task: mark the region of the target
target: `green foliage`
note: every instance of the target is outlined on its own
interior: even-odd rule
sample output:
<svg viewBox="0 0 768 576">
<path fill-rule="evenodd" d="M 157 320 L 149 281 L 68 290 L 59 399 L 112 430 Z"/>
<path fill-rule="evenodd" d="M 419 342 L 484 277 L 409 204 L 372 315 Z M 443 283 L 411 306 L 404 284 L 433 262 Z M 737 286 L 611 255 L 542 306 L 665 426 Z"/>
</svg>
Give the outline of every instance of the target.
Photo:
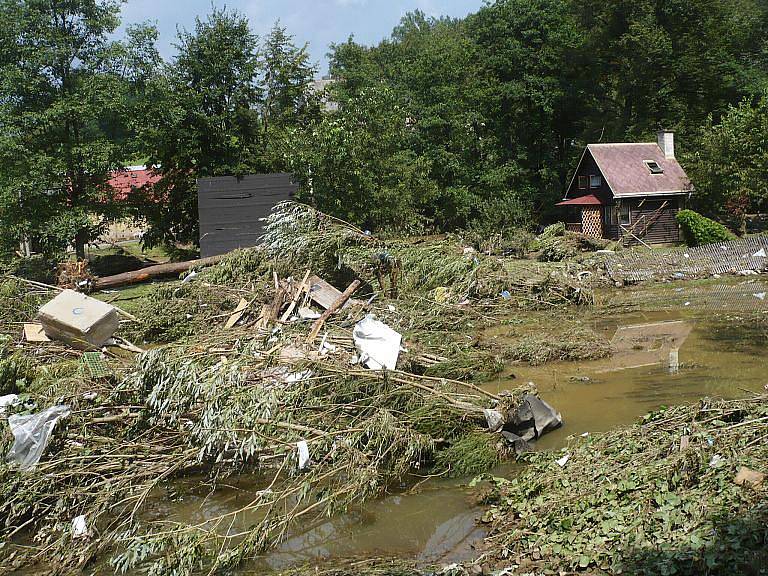
<svg viewBox="0 0 768 576">
<path fill-rule="evenodd" d="M 439 452 L 436 457 L 435 468 L 440 471 L 447 470 L 450 477 L 457 477 L 480 473 L 491 469 L 502 461 L 505 453 L 499 436 L 490 435 L 486 433 L 479 432 L 466 435 L 453 442 L 445 449 Z"/>
<path fill-rule="evenodd" d="M 140 131 L 149 159 L 161 176 L 160 182 L 142 195 L 135 195 L 136 215 L 149 221 L 150 229 L 144 239 L 146 245 L 199 242 L 196 178 L 232 176 L 283 170 L 292 150 L 285 146 L 284 132 L 293 127 L 307 123 L 309 118 L 319 113 L 319 100 L 309 92 L 309 84 L 315 71 L 309 62 L 306 47 L 297 48 L 284 28 L 276 25 L 263 42 L 251 32 L 247 18 L 238 12 L 214 8 L 205 20 L 196 19 L 194 31 L 180 31 L 178 35 L 178 56 L 146 88 L 143 122 Z"/>
<path fill-rule="evenodd" d="M 676 219 L 682 230 L 686 243 L 690 246 L 698 246 L 717 242 L 721 242 L 735 239 L 735 235 L 730 232 L 725 226 L 708 218 L 692 210 L 682 210 L 676 215 Z"/>
<path fill-rule="evenodd" d="M 609 356 L 611 351 L 610 344 L 603 335 L 589 328 L 583 327 L 578 327 L 551 334 L 541 333 L 521 338 L 511 348 L 506 350 L 505 354 L 511 359 L 525 361 L 532 365 L 540 365 L 550 361 L 565 360 L 569 361 L 598 359 Z"/>
<path fill-rule="evenodd" d="M 24 392 L 35 377 L 35 372 L 32 360 L 19 351 L 6 357 L 0 357 L 0 395 Z"/>
<path fill-rule="evenodd" d="M 740 466 L 763 471 L 768 445 L 763 441 L 767 411 L 764 396 L 740 401 L 702 401 L 693 406 L 680 406 L 650 414 L 635 425 L 584 440 L 575 439 L 559 454 L 540 452 L 526 455 L 527 468 L 501 488 L 499 504 L 491 508 L 486 518 L 494 523 L 490 539 L 505 562 L 528 563 L 530 572 L 628 573 L 648 576 L 663 574 L 760 574 L 765 564 L 765 544 L 768 539 L 768 514 L 763 487 L 736 484 L 733 479 Z M 570 456 L 565 466 L 557 466 L 553 461 L 566 453 Z"/>
<path fill-rule="evenodd" d="M 4 231 L 3 242 L 13 244 L 26 237 L 34 240 L 38 250 L 51 253 L 73 243 L 82 257 L 85 243 L 99 235 L 109 220 L 120 215 L 119 205 L 110 202 L 111 191 L 104 185 L 109 172 L 118 167 L 123 156 L 123 144 L 112 129 L 124 119 L 127 80 L 122 74 L 127 70 L 111 67 L 116 51 L 109 37 L 118 26 L 119 1 L 111 0 L 82 0 L 75 2 L 56 2 L 4 0 L 0 3 L 0 121 L 3 130 L 0 139 L 0 224 Z"/>
<path fill-rule="evenodd" d="M 424 161 L 410 149 L 413 137 L 406 110 L 399 105 L 395 92 L 391 88 L 372 86 L 346 100 L 338 112 L 325 115 L 307 131 L 295 131 L 294 153 L 289 157 L 289 169 L 305 184 L 299 197 L 323 211 L 369 229 L 389 228 L 402 232 L 421 232 L 431 222 L 424 213 L 424 207 L 434 208 L 437 204 L 436 187 L 427 177 Z"/>
<path fill-rule="evenodd" d="M 768 207 L 768 110 L 768 92 L 763 91 L 759 99 L 742 101 L 738 106 L 730 107 L 718 124 L 711 115 L 703 128 L 703 133 L 696 149 L 686 157 L 686 165 L 696 189 L 693 198 L 694 204 L 708 215 L 732 220 L 743 234 L 746 230 L 745 217 L 747 213 L 760 213 Z"/>
<path fill-rule="evenodd" d="M 19 322 L 28 322 L 35 314 L 44 301 L 40 296 L 28 292 L 24 284 L 17 280 L 0 278 L 0 334 L 6 334 L 17 336 L 20 332 Z"/>
<path fill-rule="evenodd" d="M 132 307 L 132 311 L 140 318 L 140 322 L 127 325 L 124 335 L 140 343 L 165 343 L 181 340 L 194 334 L 207 331 L 210 327 L 211 316 L 222 315 L 233 309 L 237 302 L 232 298 L 215 290 L 199 287 L 193 282 L 182 286 L 172 285 L 160 285 L 143 298 L 139 306 Z"/>
</svg>

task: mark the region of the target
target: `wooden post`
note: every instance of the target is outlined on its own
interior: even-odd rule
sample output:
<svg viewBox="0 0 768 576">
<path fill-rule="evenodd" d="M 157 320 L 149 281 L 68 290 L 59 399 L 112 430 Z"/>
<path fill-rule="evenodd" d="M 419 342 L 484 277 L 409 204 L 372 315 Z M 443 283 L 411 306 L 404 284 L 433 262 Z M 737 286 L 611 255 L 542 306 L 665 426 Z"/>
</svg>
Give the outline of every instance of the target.
<svg viewBox="0 0 768 576">
<path fill-rule="evenodd" d="M 341 308 L 352 295 L 357 290 L 361 284 L 361 280 L 354 280 L 346 289 L 315 322 L 307 338 L 307 343 L 312 343 L 318 334 L 326 320 L 334 313 Z"/>
</svg>

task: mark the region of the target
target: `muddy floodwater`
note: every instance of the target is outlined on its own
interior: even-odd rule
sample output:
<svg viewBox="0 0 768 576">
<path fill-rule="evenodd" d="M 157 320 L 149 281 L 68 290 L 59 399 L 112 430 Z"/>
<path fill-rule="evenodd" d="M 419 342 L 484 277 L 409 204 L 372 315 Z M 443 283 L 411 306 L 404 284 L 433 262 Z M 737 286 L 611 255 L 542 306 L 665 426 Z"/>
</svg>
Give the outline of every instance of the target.
<svg viewBox="0 0 768 576">
<path fill-rule="evenodd" d="M 685 313 L 678 311 L 633 313 L 587 320 L 592 328 L 603 332 L 612 344 L 613 356 L 597 361 L 552 363 L 539 367 L 509 364 L 500 379 L 485 386 L 493 392 L 514 388 L 529 381 L 535 382 L 542 397 L 563 414 L 564 426 L 541 439 L 535 449 L 557 449 L 563 446 L 568 436 L 606 431 L 635 421 L 639 416 L 666 405 L 694 402 L 705 396 L 732 398 L 761 390 L 768 381 L 768 363 L 766 359 L 766 323 L 754 323 L 734 312 L 731 316 L 721 311 L 716 315 L 700 311 Z M 459 480 L 430 479 L 345 515 L 299 528 L 277 549 L 242 571 L 251 574 L 327 558 L 357 556 L 404 556 L 428 562 L 445 563 L 472 558 L 473 546 L 483 538 L 483 532 L 476 522 L 482 511 L 473 504 L 467 478 Z M 254 496 L 255 489 L 237 485 L 208 494 L 202 487 L 199 495 L 186 493 L 182 500 L 166 504 L 168 509 L 157 512 L 167 519 L 195 523 L 237 509 Z M 493 472 L 508 477 L 520 470 L 518 464 L 508 464 Z M 494 332 L 492 338 L 506 338 L 503 330 Z M 235 524 L 248 525 L 248 518 L 237 518 Z"/>
</svg>

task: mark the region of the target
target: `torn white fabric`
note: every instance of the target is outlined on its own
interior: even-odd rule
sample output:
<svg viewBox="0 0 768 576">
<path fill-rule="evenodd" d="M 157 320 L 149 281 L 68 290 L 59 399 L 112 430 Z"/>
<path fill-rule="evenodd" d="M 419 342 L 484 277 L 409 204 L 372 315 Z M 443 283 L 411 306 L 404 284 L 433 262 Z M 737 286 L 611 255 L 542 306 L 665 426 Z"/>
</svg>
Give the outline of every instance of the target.
<svg viewBox="0 0 768 576">
<path fill-rule="evenodd" d="M 6 458 L 7 462 L 17 464 L 20 470 L 30 470 L 39 462 L 54 428 L 59 419 L 69 416 L 70 408 L 66 405 L 55 405 L 35 414 L 27 415 L 13 415 L 8 418 L 8 423 L 14 438 L 14 443 Z"/>
<path fill-rule="evenodd" d="M 308 445 L 306 441 L 303 440 L 296 443 L 297 444 L 298 470 L 304 470 L 308 468 L 310 457 L 309 452 Z"/>
<path fill-rule="evenodd" d="M 760 300 L 765 300 L 767 292 L 760 292 L 758 293 L 754 293 L 753 296 L 754 296 Z"/>
<path fill-rule="evenodd" d="M 311 370 L 308 369 L 304 371 L 286 374 L 283 378 L 283 382 L 289 384 L 300 382 L 309 378 L 314 374 Z"/>
<path fill-rule="evenodd" d="M 353 338 L 360 355 L 360 360 L 368 369 L 379 370 L 385 368 L 389 370 L 395 370 L 399 355 L 402 335 L 385 324 L 375 319 L 373 315 L 369 314 L 355 325 L 353 332 Z"/>
<path fill-rule="evenodd" d="M 765 258 L 766 256 L 766 252 L 764 248 L 762 248 L 752 255 L 754 256 L 752 257 L 760 257 Z"/>
<path fill-rule="evenodd" d="M 488 409 L 483 410 L 489 430 L 489 431 L 494 432 L 498 431 L 502 427 L 504 423 L 504 418 L 502 414 L 498 410 Z"/>
<path fill-rule="evenodd" d="M 309 308 L 305 307 L 301 307 L 298 311 L 298 315 L 301 319 L 308 320 L 314 320 L 320 318 L 321 314 Z"/>
<path fill-rule="evenodd" d="M 570 459 L 570 455 L 566 454 L 561 458 L 557 460 L 556 459 L 556 463 L 561 467 L 564 467 Z"/>
</svg>

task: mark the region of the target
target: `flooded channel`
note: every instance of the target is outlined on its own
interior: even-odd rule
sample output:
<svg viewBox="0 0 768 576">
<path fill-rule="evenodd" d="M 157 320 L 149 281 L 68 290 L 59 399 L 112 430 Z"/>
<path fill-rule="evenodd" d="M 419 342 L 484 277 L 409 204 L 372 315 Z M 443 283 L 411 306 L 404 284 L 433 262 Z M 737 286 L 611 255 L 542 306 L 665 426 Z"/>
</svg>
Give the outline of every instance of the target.
<svg viewBox="0 0 768 576">
<path fill-rule="evenodd" d="M 698 311 L 635 313 L 593 320 L 592 327 L 606 334 L 614 351 L 612 357 L 596 361 L 551 363 L 540 367 L 509 365 L 503 378 L 485 385 L 493 392 L 514 388 L 529 381 L 535 382 L 542 397 L 563 414 L 564 426 L 541 439 L 535 449 L 558 449 L 570 435 L 601 432 L 636 421 L 638 417 L 661 406 L 693 402 L 704 396 L 731 398 L 761 390 L 768 381 L 768 364 L 765 353 L 768 334 L 765 322 L 750 322 L 737 314 L 729 316 L 720 311 L 717 317 Z M 251 575 L 326 558 L 358 556 L 404 556 L 426 562 L 443 563 L 465 560 L 474 556 L 473 546 L 485 535 L 476 522 L 482 511 L 473 505 L 472 490 L 466 487 L 467 480 L 429 479 L 418 485 L 417 489 L 389 496 L 345 515 L 298 528 L 279 548 L 242 571 Z M 256 491 L 235 486 L 210 494 L 186 495 L 183 502 L 169 503 L 165 519 L 198 522 L 241 507 Z M 509 476 L 515 473 L 519 465 L 507 464 L 494 473 Z M 504 338 L 504 333 L 494 333 L 494 338 Z M 238 523 L 247 524 L 247 519 L 238 519 Z"/>
</svg>

